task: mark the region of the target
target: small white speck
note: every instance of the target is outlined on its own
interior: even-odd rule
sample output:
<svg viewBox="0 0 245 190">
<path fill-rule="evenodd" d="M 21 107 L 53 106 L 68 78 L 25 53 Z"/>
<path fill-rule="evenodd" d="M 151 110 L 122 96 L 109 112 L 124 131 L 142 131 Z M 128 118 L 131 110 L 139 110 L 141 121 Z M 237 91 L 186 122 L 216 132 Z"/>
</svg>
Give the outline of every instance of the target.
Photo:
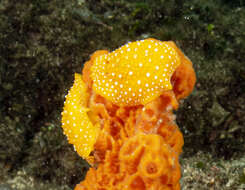
<svg viewBox="0 0 245 190">
<path fill-rule="evenodd" d="M 132 75 L 134 73 L 131 71 L 130 70 L 129 75 Z"/>
<path fill-rule="evenodd" d="M 149 77 L 150 75 L 150 73 L 146 73 L 146 76 Z"/>
<path fill-rule="evenodd" d="M 122 78 L 122 75 L 120 73 L 118 77 L 121 78 Z"/>
<path fill-rule="evenodd" d="M 139 80 L 136 82 L 139 84 L 141 84 L 141 81 Z"/>
</svg>

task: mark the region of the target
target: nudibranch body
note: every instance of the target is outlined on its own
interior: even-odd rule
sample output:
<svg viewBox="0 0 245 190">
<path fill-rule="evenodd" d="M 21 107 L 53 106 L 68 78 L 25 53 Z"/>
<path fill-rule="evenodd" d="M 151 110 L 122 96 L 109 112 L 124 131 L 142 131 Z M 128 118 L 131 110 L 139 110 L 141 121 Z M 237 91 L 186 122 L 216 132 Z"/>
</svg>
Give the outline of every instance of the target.
<svg viewBox="0 0 245 190">
<path fill-rule="evenodd" d="M 62 127 L 66 136 L 67 136 L 69 143 L 73 144 L 76 150 L 80 156 L 84 158 L 88 158 L 92 150 L 97 137 L 99 128 L 97 125 L 93 125 L 89 118 L 87 113 L 89 110 L 87 107 L 88 96 L 86 84 L 84 83 L 80 74 L 75 74 L 75 80 L 73 86 L 66 97 L 66 100 L 64 106 L 64 110 L 62 113 Z"/>
<path fill-rule="evenodd" d="M 161 95 L 165 91 L 173 89 L 170 81 L 171 77 L 179 65 L 181 61 L 178 53 L 172 45 L 168 43 L 153 39 L 146 39 L 141 41 L 131 42 L 111 52 L 105 51 L 98 51 L 94 53 L 87 65 L 86 70 L 89 75 L 85 75 L 75 74 L 75 81 L 66 98 L 62 115 L 62 127 L 70 143 L 74 145 L 74 147 L 80 156 L 88 160 L 98 136 L 100 128 L 99 123 L 95 124 L 91 120 L 88 113 L 89 92 L 88 87 L 92 87 L 94 93 L 103 97 L 107 100 L 119 106 L 128 106 L 145 105 Z M 85 84 L 85 81 L 90 84 Z"/>
<path fill-rule="evenodd" d="M 131 42 L 121 47 L 110 53 L 106 53 L 96 58 L 92 67 L 91 68 L 91 77 L 93 81 L 93 89 L 98 94 L 117 105 L 124 106 L 128 106 L 143 105 L 151 101 L 160 95 L 165 90 L 171 90 L 172 86 L 170 82 L 170 79 L 175 70 L 180 64 L 180 59 L 177 52 L 167 42 L 163 42 L 153 39 L 140 40 L 142 41 Z"/>
</svg>

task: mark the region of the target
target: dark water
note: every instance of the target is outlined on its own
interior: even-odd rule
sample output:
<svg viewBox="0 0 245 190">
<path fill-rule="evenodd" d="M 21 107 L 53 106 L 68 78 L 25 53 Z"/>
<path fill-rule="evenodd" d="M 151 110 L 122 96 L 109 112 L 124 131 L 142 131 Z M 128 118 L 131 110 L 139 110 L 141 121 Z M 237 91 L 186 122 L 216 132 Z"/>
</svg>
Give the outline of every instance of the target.
<svg viewBox="0 0 245 190">
<path fill-rule="evenodd" d="M 245 5 L 244 1 L 211 0 L 201 1 L 192 0 L 186 1 L 177 1 L 157 0 L 153 1 L 107 0 L 102 1 L 86 0 L 69 1 L 65 0 L 59 1 L 1 0 L 0 5 L 0 169 L 0 190 L 21 189 L 71 189 L 82 180 L 88 167 L 87 163 L 77 156 L 73 149 L 67 142 L 60 127 L 60 114 L 62 110 L 65 95 L 72 84 L 73 74 L 81 71 L 83 64 L 95 50 L 102 49 L 112 50 L 128 42 L 151 37 L 164 41 L 173 40 L 192 61 L 197 75 L 197 82 L 194 92 L 182 104 L 177 113 L 177 121 L 185 139 L 184 151 L 181 160 L 183 172 L 182 189 L 244 189 L 245 177 L 245 137 Z"/>
</svg>

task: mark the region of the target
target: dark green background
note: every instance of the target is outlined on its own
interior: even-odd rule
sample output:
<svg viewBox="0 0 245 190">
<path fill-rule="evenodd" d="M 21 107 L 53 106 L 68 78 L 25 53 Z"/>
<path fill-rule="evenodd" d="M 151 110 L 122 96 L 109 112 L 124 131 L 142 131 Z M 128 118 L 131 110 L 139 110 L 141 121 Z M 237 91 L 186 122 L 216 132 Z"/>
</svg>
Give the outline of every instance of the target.
<svg viewBox="0 0 245 190">
<path fill-rule="evenodd" d="M 207 0 L 203 1 L 193 0 L 147 0 L 143 1 L 131 0 L 16 0 L 0 0 L 0 169 L 0 190 L 20 189 L 9 179 L 16 179 L 16 176 L 21 176 L 25 179 L 33 178 L 35 189 L 69 189 L 83 179 L 88 166 L 73 150 L 72 146 L 68 145 L 60 127 L 60 114 L 62 110 L 65 95 L 71 86 L 75 72 L 81 72 L 84 63 L 94 51 L 101 49 L 112 50 L 128 42 L 151 37 L 161 40 L 173 40 L 192 61 L 197 75 L 197 82 L 194 92 L 185 100 L 177 113 L 177 121 L 185 138 L 184 152 L 182 156 L 183 163 L 188 163 L 188 159 L 199 158 L 200 151 L 205 155 L 211 155 L 211 161 L 218 160 L 229 161 L 236 159 L 244 158 L 245 146 L 245 0 Z M 245 181 L 245 163 L 238 163 L 239 175 L 231 189 L 238 189 Z M 197 161 L 196 168 L 203 170 L 208 166 L 205 161 Z M 220 182 L 219 188 L 226 187 L 227 181 L 230 177 L 229 172 L 225 179 Z M 184 180 L 181 187 L 185 187 L 190 182 Z M 31 185 L 27 184 L 25 188 L 29 190 Z M 187 165 L 183 164 L 184 170 Z"/>
</svg>

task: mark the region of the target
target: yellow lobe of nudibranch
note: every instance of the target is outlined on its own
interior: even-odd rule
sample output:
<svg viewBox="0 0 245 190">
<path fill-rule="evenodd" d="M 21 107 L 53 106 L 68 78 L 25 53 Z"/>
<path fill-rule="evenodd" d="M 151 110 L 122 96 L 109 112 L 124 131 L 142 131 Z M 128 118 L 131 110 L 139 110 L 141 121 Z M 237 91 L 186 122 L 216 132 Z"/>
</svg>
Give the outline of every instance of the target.
<svg viewBox="0 0 245 190">
<path fill-rule="evenodd" d="M 89 155 L 93 149 L 95 143 L 99 132 L 99 128 L 97 125 L 93 125 L 89 118 L 87 113 L 89 110 L 87 107 L 88 95 L 86 86 L 82 79 L 82 76 L 79 74 L 75 74 L 75 79 L 74 83 L 67 96 L 66 95 L 66 100 L 64 104 L 64 110 L 62 113 L 62 127 L 66 136 L 67 136 L 69 143 L 73 144 L 76 150 L 80 156 L 86 159 Z"/>
<path fill-rule="evenodd" d="M 163 42 L 153 39 L 140 40 L 142 41 L 131 42 L 121 47 L 110 53 L 102 55 L 96 58 L 92 67 L 91 68 L 91 77 L 93 81 L 93 87 L 94 91 L 117 105 L 124 106 L 131 106 L 143 104 L 143 105 L 151 101 L 160 95 L 163 91 L 172 89 L 170 79 L 175 70 L 180 65 L 180 59 L 177 52 L 167 42 Z"/>
</svg>

